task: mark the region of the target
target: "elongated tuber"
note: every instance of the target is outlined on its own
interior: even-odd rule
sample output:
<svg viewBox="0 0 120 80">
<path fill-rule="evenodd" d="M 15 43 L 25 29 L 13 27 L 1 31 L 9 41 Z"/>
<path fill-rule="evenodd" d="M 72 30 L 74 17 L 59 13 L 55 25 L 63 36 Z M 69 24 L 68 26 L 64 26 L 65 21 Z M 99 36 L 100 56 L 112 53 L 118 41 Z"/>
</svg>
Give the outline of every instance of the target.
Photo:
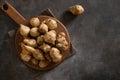
<svg viewBox="0 0 120 80">
<path fill-rule="evenodd" d="M 38 49 L 37 48 L 33 54 L 34 58 L 38 60 L 45 60 L 44 55 L 43 57 L 43 52 Z"/>
<path fill-rule="evenodd" d="M 35 48 L 32 47 L 24 44 L 22 42 L 21 44 L 22 50 L 24 48 L 25 49 L 31 53 L 34 53 L 35 52 Z"/>
<path fill-rule="evenodd" d="M 38 46 L 37 45 L 37 43 L 35 39 L 24 39 L 24 41 L 23 42 L 29 46 L 34 47 Z"/>
</svg>

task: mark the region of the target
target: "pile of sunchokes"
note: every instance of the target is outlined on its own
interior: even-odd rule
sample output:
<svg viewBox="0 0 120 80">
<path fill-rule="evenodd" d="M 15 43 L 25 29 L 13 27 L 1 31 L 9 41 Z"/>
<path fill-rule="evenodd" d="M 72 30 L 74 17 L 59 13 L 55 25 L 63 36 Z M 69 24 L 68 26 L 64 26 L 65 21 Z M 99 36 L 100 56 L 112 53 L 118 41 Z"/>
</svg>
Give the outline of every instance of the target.
<svg viewBox="0 0 120 80">
<path fill-rule="evenodd" d="M 40 67 L 40 68 L 44 68 L 48 66 L 51 62 L 56 63 L 63 61 L 62 60 L 63 54 L 61 53 L 67 50 L 69 46 L 68 47 L 68 42 L 66 38 L 66 34 L 63 32 L 59 32 L 59 33 L 54 30 L 58 27 L 57 22 L 57 21 L 51 18 L 46 19 L 43 21 L 39 21 L 41 20 L 37 17 L 33 17 L 35 18 L 31 18 L 29 24 L 30 22 L 30 26 L 25 26 L 27 25 L 20 24 L 20 30 L 19 30 L 22 37 L 24 38 L 22 42 L 21 43 L 21 50 L 22 50 L 20 54 L 22 60 L 26 62 L 30 62 L 34 65 L 36 65 Z"/>
</svg>

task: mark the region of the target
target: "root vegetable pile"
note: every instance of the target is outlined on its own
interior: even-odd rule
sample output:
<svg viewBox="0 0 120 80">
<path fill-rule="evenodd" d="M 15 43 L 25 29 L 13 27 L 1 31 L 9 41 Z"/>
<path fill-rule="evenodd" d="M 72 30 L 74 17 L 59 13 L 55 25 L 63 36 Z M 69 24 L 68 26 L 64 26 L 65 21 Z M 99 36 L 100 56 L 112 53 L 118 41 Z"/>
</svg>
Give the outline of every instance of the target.
<svg viewBox="0 0 120 80">
<path fill-rule="evenodd" d="M 59 33 L 55 30 L 58 26 L 56 20 L 49 18 L 50 19 L 45 19 L 45 20 L 41 22 L 39 19 L 40 18 L 35 17 L 30 20 L 30 25 L 32 26 L 28 26 L 21 24 L 20 25 L 20 31 L 21 37 L 22 35 L 24 39 L 23 40 L 21 43 L 21 48 L 22 50 L 20 54 L 21 59 L 26 62 L 30 62 L 34 65 L 36 65 L 40 67 L 40 68 L 44 68 L 48 66 L 51 62 L 56 63 L 61 62 L 62 60 L 63 55 L 62 53 L 68 49 L 68 41 L 66 39 L 66 34 L 63 32 L 59 32 Z"/>
</svg>

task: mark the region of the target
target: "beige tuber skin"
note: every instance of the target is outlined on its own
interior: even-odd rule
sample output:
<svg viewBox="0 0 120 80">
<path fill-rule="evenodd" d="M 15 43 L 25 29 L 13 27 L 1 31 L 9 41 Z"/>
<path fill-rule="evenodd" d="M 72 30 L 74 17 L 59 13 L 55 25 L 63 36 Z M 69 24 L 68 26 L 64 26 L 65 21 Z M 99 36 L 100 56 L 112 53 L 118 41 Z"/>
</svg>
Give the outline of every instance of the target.
<svg viewBox="0 0 120 80">
<path fill-rule="evenodd" d="M 37 43 L 40 45 L 44 43 L 44 36 L 42 35 L 40 36 L 38 36 L 37 39 Z"/>
<path fill-rule="evenodd" d="M 24 44 L 22 42 L 21 45 L 22 49 L 24 49 L 30 52 L 30 53 L 34 53 L 35 52 L 35 48 L 32 47 Z"/>
<path fill-rule="evenodd" d="M 68 49 L 68 43 L 63 32 L 58 34 L 56 42 L 57 42 L 56 47 L 57 47 L 61 50 L 64 51 Z"/>
<path fill-rule="evenodd" d="M 44 68 L 48 66 L 49 62 L 48 60 L 44 60 L 39 62 L 39 67 Z"/>
<path fill-rule="evenodd" d="M 23 42 L 27 45 L 32 47 L 36 47 L 37 45 L 37 43 L 35 39 L 24 39 Z"/>
<path fill-rule="evenodd" d="M 31 57 L 31 56 L 27 54 L 21 53 L 20 56 L 22 60 L 26 62 L 30 61 Z"/>
<path fill-rule="evenodd" d="M 33 37 L 36 37 L 40 35 L 40 34 L 37 27 L 33 27 L 30 31 L 30 35 Z"/>
<path fill-rule="evenodd" d="M 39 18 L 32 18 L 30 21 L 30 23 L 32 26 L 31 30 L 30 28 L 26 26 L 21 24 L 20 27 L 20 33 L 24 38 L 22 44 L 21 42 L 21 46 L 22 50 L 20 55 L 22 60 L 28 62 L 30 61 L 31 63 L 40 67 L 40 68 L 44 68 L 48 66 L 50 62 L 52 62 L 57 63 L 62 61 L 62 56 L 61 52 L 68 49 L 68 43 L 66 39 L 66 34 L 64 32 L 60 32 L 58 35 L 54 29 L 58 28 L 57 27 L 57 21 L 55 21 L 55 20 L 51 18 L 44 20 L 41 24 L 40 26 L 40 22 Z M 35 39 L 32 39 L 33 38 Z"/>
<path fill-rule="evenodd" d="M 30 28 L 29 27 L 22 24 L 20 24 L 20 33 L 23 37 L 27 37 L 30 31 Z"/>
<path fill-rule="evenodd" d="M 39 18 L 31 18 L 30 20 L 30 24 L 34 27 L 36 27 L 40 25 L 40 21 Z"/>
<path fill-rule="evenodd" d="M 68 43 L 65 41 L 64 43 L 60 43 L 56 44 L 56 48 L 57 46 L 60 50 L 64 51 L 68 49 Z"/>
<path fill-rule="evenodd" d="M 46 53 L 50 51 L 51 47 L 50 45 L 43 43 L 44 44 L 39 47 L 39 48 L 45 52 Z"/>
<path fill-rule="evenodd" d="M 48 26 L 46 24 L 42 23 L 39 27 L 39 29 L 40 33 L 46 34 L 44 33 L 48 32 Z"/>
<path fill-rule="evenodd" d="M 52 30 L 56 28 L 57 28 L 57 22 L 54 20 L 50 18 L 48 19 L 47 19 L 44 21 L 42 22 L 45 23 L 47 25 L 50 30 Z"/>
<path fill-rule="evenodd" d="M 22 53 L 21 51 L 20 56 L 22 60 L 27 62 L 30 61 L 31 57 L 30 55 L 32 54 L 23 47 L 22 48 Z"/>
<path fill-rule="evenodd" d="M 23 48 L 21 52 L 22 53 L 27 55 L 31 55 L 32 53 Z"/>
<path fill-rule="evenodd" d="M 69 9 L 70 12 L 74 15 L 79 15 L 83 13 L 84 12 L 84 8 L 80 5 L 73 5 L 75 6 L 71 6 Z"/>
<path fill-rule="evenodd" d="M 44 35 L 44 38 L 45 42 L 52 43 L 50 44 L 55 44 L 56 36 L 56 31 L 54 30 L 52 30 L 48 32 Z"/>
<path fill-rule="evenodd" d="M 56 63 L 61 61 L 62 59 L 62 55 L 60 53 L 59 49 L 53 47 L 50 51 L 50 55 L 52 58 L 53 62 L 55 62 Z"/>
<path fill-rule="evenodd" d="M 43 52 L 38 49 L 37 48 L 33 54 L 34 58 L 38 60 L 45 60 L 43 53 Z"/>
<path fill-rule="evenodd" d="M 21 45 L 21 46 L 32 54 L 33 54 L 34 58 L 36 58 L 38 60 L 44 60 L 45 59 L 43 55 L 43 52 L 38 49 L 33 48 L 33 47 L 22 44 Z"/>
<path fill-rule="evenodd" d="M 38 63 L 38 60 L 34 58 L 30 60 L 32 61 L 31 62 L 35 65 L 39 64 Z"/>
</svg>

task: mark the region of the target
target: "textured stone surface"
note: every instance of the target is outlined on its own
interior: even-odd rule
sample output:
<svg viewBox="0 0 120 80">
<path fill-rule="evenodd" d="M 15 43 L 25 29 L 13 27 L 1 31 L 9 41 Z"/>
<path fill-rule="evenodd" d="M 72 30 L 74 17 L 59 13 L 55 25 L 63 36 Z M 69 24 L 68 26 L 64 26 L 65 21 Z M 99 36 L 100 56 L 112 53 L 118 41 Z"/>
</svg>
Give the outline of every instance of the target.
<svg viewBox="0 0 120 80">
<path fill-rule="evenodd" d="M 70 34 L 71 40 L 77 51 L 77 54 L 63 62 L 63 63 L 54 69 L 53 69 L 49 71 L 39 71 L 33 70 L 25 66 L 18 57 L 16 53 L 16 51 L 13 44 L 14 44 L 14 40 L 9 38 L 8 33 L 8 31 L 19 28 L 18 27 L 18 25 L 13 21 L 5 14 L 1 11 L 0 12 L 0 43 L 0 80 L 120 80 L 120 4 L 120 0 L 68 0 L 17 0 L 8 0 L 24 17 L 28 19 L 29 18 L 40 14 L 40 12 L 47 8 L 50 8 L 58 19 L 65 24 Z M 69 8 L 68 7 L 73 5 L 76 4 L 82 4 L 85 9 L 85 13 L 79 16 L 74 16 L 67 12 L 65 11 Z"/>
</svg>

